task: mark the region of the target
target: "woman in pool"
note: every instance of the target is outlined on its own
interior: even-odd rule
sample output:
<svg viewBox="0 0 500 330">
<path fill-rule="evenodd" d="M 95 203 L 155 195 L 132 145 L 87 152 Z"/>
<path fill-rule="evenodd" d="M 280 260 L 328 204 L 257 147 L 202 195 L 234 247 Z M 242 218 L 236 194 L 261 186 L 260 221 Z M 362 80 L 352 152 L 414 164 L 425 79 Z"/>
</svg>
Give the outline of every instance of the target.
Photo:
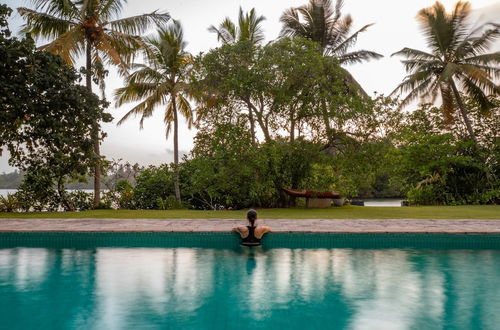
<svg viewBox="0 0 500 330">
<path fill-rule="evenodd" d="M 271 231 L 270 227 L 266 226 L 256 227 L 255 223 L 257 219 L 257 212 L 252 209 L 247 212 L 247 219 L 250 225 L 248 226 L 242 226 L 234 228 L 233 227 L 233 231 L 239 233 L 242 239 L 241 245 L 248 246 L 260 246 L 262 237 L 267 233 Z"/>
</svg>

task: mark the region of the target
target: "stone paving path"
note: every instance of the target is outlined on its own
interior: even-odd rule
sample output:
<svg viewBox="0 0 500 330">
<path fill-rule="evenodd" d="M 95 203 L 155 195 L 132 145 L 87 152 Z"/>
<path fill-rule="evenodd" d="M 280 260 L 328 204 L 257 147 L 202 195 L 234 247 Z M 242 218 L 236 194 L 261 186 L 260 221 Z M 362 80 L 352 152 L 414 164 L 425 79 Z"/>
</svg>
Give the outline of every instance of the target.
<svg viewBox="0 0 500 330">
<path fill-rule="evenodd" d="M 257 224 L 271 226 L 273 232 L 307 232 L 380 233 L 480 233 L 495 233 L 500 234 L 500 220 L 448 220 L 384 219 L 326 220 L 318 219 L 303 220 L 285 219 L 260 219 Z M 239 219 L 225 219 L 221 220 L 211 219 L 0 219 L 0 232 L 25 231 L 45 231 L 106 232 L 228 232 L 235 226 L 244 225 L 246 221 Z"/>
</svg>

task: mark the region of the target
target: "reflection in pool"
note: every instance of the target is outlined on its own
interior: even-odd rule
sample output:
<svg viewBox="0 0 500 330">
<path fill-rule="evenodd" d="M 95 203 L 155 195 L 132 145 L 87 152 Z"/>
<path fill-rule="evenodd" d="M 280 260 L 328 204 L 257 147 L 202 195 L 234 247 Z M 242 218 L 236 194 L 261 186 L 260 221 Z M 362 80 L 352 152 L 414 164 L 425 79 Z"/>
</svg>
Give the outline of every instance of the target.
<svg viewBox="0 0 500 330">
<path fill-rule="evenodd" d="M 500 324 L 500 250 L 354 249 L 271 249 L 267 250 L 242 248 L 233 249 L 179 248 L 100 248 L 84 250 L 70 249 L 10 248 L 0 250 L 0 329 L 45 329 L 78 328 L 113 329 L 161 328 L 184 329 L 278 329 L 283 326 L 289 329 L 440 329 L 444 328 L 493 329 Z"/>
</svg>

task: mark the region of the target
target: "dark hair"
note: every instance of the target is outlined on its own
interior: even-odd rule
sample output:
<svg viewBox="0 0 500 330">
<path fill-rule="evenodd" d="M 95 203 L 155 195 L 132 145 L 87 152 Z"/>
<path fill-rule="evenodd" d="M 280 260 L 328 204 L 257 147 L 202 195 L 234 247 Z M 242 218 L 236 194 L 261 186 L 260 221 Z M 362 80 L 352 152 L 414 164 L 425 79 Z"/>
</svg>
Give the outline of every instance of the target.
<svg viewBox="0 0 500 330">
<path fill-rule="evenodd" d="M 247 212 L 247 218 L 253 228 L 255 226 L 255 222 L 257 218 L 257 212 L 255 210 L 251 209 Z"/>
</svg>

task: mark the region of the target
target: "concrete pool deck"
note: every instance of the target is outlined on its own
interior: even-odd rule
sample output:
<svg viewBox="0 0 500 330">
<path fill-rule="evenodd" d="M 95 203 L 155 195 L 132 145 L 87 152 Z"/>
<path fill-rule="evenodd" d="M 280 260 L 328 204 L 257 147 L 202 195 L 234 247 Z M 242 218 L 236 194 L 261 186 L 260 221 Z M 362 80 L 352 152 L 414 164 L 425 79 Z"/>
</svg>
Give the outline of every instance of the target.
<svg viewBox="0 0 500 330">
<path fill-rule="evenodd" d="M 500 234 L 500 219 L 494 220 L 481 220 L 459 219 L 454 220 L 432 219 L 364 219 L 341 220 L 327 219 L 259 219 L 258 224 L 271 226 L 273 232 L 330 233 L 445 233 Z M 246 221 L 239 219 L 103 219 L 0 219 L 0 232 L 229 232 L 233 227 L 244 225 Z"/>
</svg>

